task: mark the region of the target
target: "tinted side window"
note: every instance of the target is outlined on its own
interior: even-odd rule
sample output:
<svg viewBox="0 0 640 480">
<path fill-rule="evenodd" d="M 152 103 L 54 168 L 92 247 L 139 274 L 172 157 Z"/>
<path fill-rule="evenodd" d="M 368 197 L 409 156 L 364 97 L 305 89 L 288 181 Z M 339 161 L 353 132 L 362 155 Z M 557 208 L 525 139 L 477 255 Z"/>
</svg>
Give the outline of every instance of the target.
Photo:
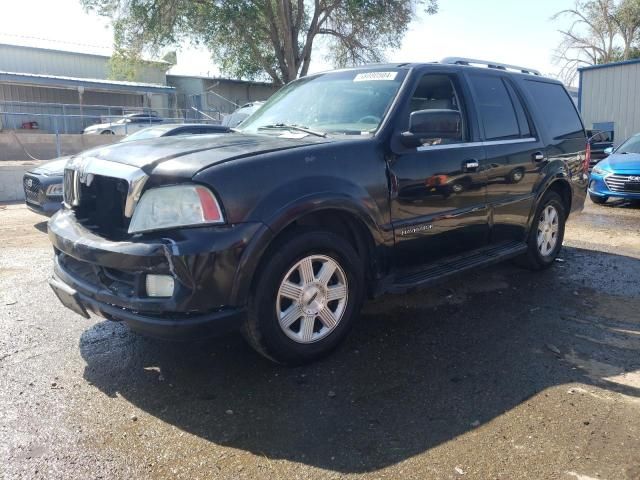
<svg viewBox="0 0 640 480">
<path fill-rule="evenodd" d="M 491 75 L 475 74 L 471 74 L 470 79 L 476 95 L 478 109 L 484 128 L 486 140 L 491 140 L 509 138 L 516 138 L 520 136 L 520 131 L 514 107 L 506 87 L 501 77 Z"/>
<path fill-rule="evenodd" d="M 553 138 L 557 138 L 577 136 L 583 137 L 583 128 L 573 102 L 563 86 L 559 84 L 528 80 L 524 82 L 527 89 L 533 98 L 550 134 Z"/>
<path fill-rule="evenodd" d="M 463 142 L 467 140 L 466 116 L 461 101 L 461 97 L 458 92 L 454 78 L 443 74 L 425 74 L 420 80 L 410 100 L 409 113 L 427 110 L 452 110 L 460 112 L 462 121 L 460 138 L 455 140 L 451 139 L 429 138 L 422 138 L 423 145 L 435 145 L 445 143 Z"/>
</svg>

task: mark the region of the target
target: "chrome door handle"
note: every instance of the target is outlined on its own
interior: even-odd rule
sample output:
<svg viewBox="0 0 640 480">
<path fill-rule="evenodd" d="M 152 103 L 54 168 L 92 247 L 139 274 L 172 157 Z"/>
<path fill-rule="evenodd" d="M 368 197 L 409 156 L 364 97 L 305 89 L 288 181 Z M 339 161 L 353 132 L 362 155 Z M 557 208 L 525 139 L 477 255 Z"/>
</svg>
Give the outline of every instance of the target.
<svg viewBox="0 0 640 480">
<path fill-rule="evenodd" d="M 546 159 L 543 153 L 538 151 L 532 154 L 532 157 L 535 162 L 540 162 Z"/>
<path fill-rule="evenodd" d="M 479 161 L 474 159 L 469 159 L 471 160 L 466 160 L 463 164 L 463 169 L 467 171 L 478 169 L 480 165 L 479 166 Z"/>
</svg>

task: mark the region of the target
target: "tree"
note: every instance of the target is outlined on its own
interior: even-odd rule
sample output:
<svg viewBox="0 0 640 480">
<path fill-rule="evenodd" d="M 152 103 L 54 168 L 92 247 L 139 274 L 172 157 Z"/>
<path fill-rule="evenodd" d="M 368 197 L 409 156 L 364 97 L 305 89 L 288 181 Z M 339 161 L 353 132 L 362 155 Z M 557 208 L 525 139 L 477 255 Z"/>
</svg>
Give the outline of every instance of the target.
<svg viewBox="0 0 640 480">
<path fill-rule="evenodd" d="M 622 59 L 627 60 L 631 58 L 631 53 L 634 47 L 634 43 L 638 40 L 638 34 L 640 31 L 640 0 L 623 0 L 612 17 L 617 26 L 623 41 L 623 50 Z"/>
<path fill-rule="evenodd" d="M 567 28 L 560 30 L 563 38 L 555 54 L 555 62 L 561 65 L 559 77 L 567 83 L 574 83 L 578 67 L 606 63 L 633 58 L 637 53 L 639 45 L 640 19 L 640 0 L 622 0 L 618 2 L 614 0 L 576 0 L 574 7 L 559 12 L 551 19 L 569 18 L 571 22 Z"/>
<path fill-rule="evenodd" d="M 112 19 L 114 27 L 114 40 L 117 52 L 125 52 L 133 58 L 139 57 L 144 49 L 155 52 L 186 40 L 206 46 L 224 73 L 240 78 L 258 78 L 268 76 L 277 84 L 283 84 L 308 73 L 314 45 L 321 40 L 328 50 L 330 58 L 337 67 L 384 60 L 384 49 L 398 47 L 418 7 L 430 14 L 437 12 L 437 0 L 80 0 L 85 8 Z"/>
</svg>

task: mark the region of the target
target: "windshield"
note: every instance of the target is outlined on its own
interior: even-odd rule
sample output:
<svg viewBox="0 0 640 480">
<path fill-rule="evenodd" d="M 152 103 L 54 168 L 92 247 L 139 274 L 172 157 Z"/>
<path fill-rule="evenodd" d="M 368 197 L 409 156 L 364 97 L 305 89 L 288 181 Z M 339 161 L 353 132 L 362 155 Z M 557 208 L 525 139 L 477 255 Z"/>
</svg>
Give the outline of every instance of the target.
<svg viewBox="0 0 640 480">
<path fill-rule="evenodd" d="M 614 153 L 620 154 L 631 153 L 640 154 L 640 135 L 637 135 L 630 138 L 619 147 Z"/>
<path fill-rule="evenodd" d="M 152 138 L 156 138 L 161 136 L 167 132 L 167 128 L 156 128 L 152 127 L 150 128 L 146 128 L 139 131 L 131 134 L 124 138 L 121 142 L 139 140 Z"/>
<path fill-rule="evenodd" d="M 285 129 L 288 125 L 300 127 L 324 133 L 363 134 L 373 133 L 379 126 L 397 92 L 406 74 L 404 70 L 380 67 L 380 70 L 357 70 L 328 73 L 305 78 L 291 83 L 277 92 L 255 113 L 241 124 L 239 130 L 251 133 L 266 133 L 270 131 L 277 131 L 278 127 Z"/>
</svg>

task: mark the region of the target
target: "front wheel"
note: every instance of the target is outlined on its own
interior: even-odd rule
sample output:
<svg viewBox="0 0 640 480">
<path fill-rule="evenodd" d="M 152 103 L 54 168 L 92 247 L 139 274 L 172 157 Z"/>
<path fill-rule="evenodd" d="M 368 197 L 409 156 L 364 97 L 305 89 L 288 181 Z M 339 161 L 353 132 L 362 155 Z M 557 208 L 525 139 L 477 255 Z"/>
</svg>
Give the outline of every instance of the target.
<svg viewBox="0 0 640 480">
<path fill-rule="evenodd" d="M 249 309 L 243 332 L 246 339 L 259 353 L 276 362 L 293 365 L 306 363 L 318 359 L 331 351 L 343 340 L 358 314 L 362 302 L 364 278 L 362 263 L 359 256 L 350 244 L 341 237 L 330 232 L 303 229 L 295 230 L 267 252 L 265 261 L 259 269 L 249 303 Z"/>
<path fill-rule="evenodd" d="M 539 204 L 527 239 L 528 251 L 518 259 L 518 263 L 530 269 L 537 270 L 546 268 L 553 264 L 561 249 L 563 240 L 567 215 L 561 198 L 556 192 L 546 192 Z"/>
</svg>

